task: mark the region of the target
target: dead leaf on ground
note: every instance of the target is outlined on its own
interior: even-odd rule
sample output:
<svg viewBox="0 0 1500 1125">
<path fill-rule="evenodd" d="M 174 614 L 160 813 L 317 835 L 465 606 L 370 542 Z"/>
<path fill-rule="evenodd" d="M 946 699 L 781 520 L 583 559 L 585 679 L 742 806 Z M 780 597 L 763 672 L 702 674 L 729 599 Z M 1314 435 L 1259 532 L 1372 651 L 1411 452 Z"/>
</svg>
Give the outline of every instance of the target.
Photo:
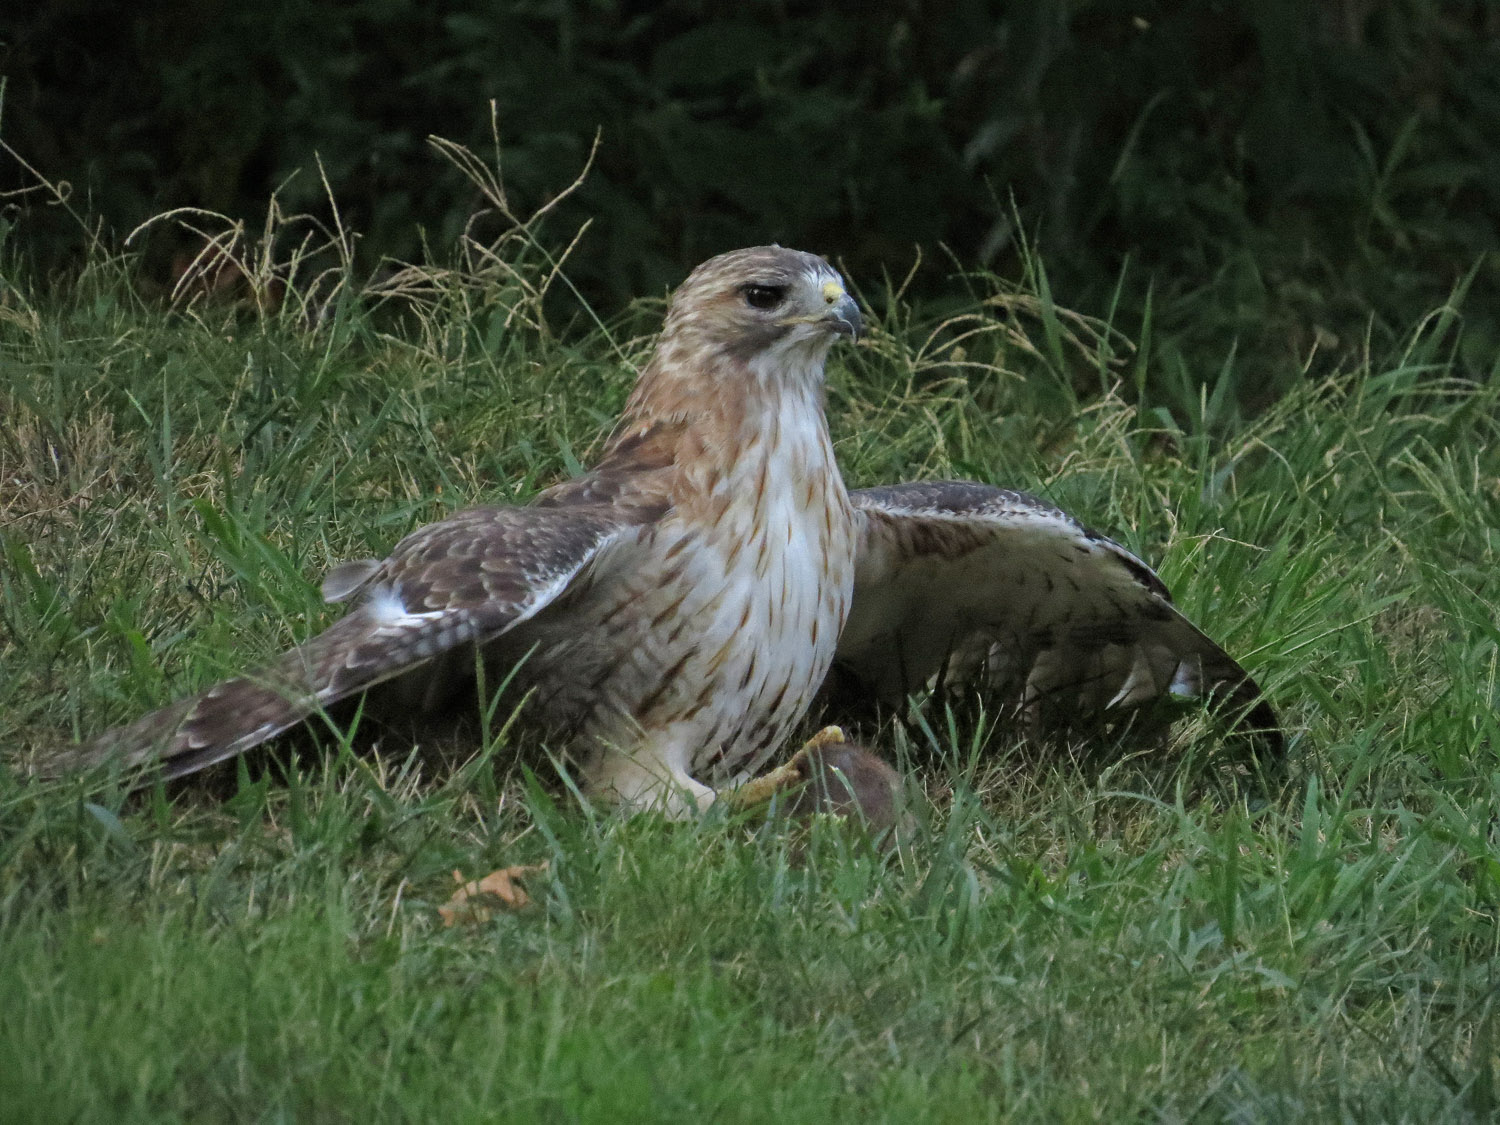
<svg viewBox="0 0 1500 1125">
<path fill-rule="evenodd" d="M 528 877 L 547 873 L 548 864 L 544 862 L 536 865 L 520 865 L 499 869 L 477 880 L 465 882 L 460 871 L 454 869 L 453 876 L 459 887 L 445 905 L 437 908 L 445 926 L 452 926 L 459 923 L 480 924 L 492 917 L 496 907 L 513 910 L 518 910 L 530 905 L 531 899 L 520 884 Z"/>
</svg>

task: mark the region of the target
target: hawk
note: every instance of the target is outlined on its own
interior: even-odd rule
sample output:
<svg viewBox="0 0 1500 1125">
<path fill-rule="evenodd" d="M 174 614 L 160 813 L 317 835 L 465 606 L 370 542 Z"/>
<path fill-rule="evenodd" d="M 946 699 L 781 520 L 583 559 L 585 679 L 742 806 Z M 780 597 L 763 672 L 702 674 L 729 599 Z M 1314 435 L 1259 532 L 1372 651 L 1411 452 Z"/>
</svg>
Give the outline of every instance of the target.
<svg viewBox="0 0 1500 1125">
<path fill-rule="evenodd" d="M 772 245 L 726 253 L 697 267 L 672 297 L 660 339 L 595 467 L 548 489 L 524 507 L 480 507 L 458 513 L 407 535 L 386 558 L 339 565 L 323 581 L 325 599 L 356 603 L 347 616 L 258 671 L 217 685 L 68 752 L 62 766 L 155 762 L 166 777 L 182 776 L 246 751 L 337 702 L 376 687 L 405 710 L 436 707 L 483 662 L 499 679 L 514 673 L 537 716 L 569 747 L 588 793 L 625 806 L 684 816 L 759 771 L 802 719 L 833 665 L 877 696 L 900 699 L 941 675 L 970 674 L 1023 708 L 1120 709 L 1169 692 L 1224 696 L 1274 739 L 1276 718 L 1245 671 L 1177 611 L 1154 572 L 1128 551 L 1031 496 L 970 482 L 914 483 L 849 492 L 835 461 L 824 410 L 824 366 L 833 341 L 860 335 L 862 319 L 839 274 L 821 257 Z"/>
</svg>

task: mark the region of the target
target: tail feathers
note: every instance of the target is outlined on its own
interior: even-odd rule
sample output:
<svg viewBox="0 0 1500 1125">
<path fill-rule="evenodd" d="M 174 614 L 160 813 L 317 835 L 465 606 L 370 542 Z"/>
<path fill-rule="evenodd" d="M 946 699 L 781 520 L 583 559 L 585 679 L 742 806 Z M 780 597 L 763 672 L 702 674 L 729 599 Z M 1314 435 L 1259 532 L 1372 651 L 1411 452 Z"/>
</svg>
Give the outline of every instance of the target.
<svg viewBox="0 0 1500 1125">
<path fill-rule="evenodd" d="M 128 769 L 157 762 L 161 777 L 174 778 L 190 774 L 249 750 L 301 722 L 316 711 L 400 673 L 432 654 L 407 638 L 400 644 L 364 611 L 357 611 L 257 672 L 227 680 L 199 694 L 164 707 L 42 763 L 39 771 L 50 776 L 91 768 L 116 759 Z"/>
</svg>

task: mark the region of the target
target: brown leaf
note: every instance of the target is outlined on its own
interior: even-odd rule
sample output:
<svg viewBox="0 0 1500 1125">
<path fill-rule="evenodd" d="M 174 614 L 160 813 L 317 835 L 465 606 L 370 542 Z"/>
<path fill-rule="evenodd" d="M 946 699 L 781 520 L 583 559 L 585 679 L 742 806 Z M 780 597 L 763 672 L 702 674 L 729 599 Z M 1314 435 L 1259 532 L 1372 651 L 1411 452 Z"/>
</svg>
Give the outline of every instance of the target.
<svg viewBox="0 0 1500 1125">
<path fill-rule="evenodd" d="M 454 869 L 453 876 L 459 887 L 445 905 L 437 908 L 445 926 L 452 926 L 460 922 L 475 924 L 483 923 L 493 916 L 496 903 L 503 909 L 519 910 L 529 905 L 531 900 L 521 884 L 528 876 L 545 874 L 549 865 L 545 862 L 540 864 L 514 866 L 496 870 L 478 880 L 465 882 L 460 871 Z"/>
</svg>

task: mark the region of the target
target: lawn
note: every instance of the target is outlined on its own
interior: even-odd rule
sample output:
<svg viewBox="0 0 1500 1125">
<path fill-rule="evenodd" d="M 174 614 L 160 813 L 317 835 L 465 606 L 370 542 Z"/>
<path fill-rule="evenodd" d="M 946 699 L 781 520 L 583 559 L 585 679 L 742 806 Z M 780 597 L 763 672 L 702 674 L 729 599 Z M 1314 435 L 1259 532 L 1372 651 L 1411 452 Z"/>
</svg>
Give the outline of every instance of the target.
<svg viewBox="0 0 1500 1125">
<path fill-rule="evenodd" d="M 860 278 L 877 321 L 868 339 L 835 355 L 828 410 L 850 484 L 959 475 L 1033 490 L 1155 562 L 1183 607 L 1266 686 L 1291 734 L 1286 761 L 1244 768 L 1212 717 L 1189 707 L 1167 741 L 1033 744 L 971 700 L 862 733 L 907 773 L 918 827 L 886 852 L 831 820 L 800 827 L 714 812 L 693 823 L 625 820 L 580 806 L 541 750 L 494 713 L 469 738 L 416 747 L 323 731 L 203 778 L 128 797 L 118 777 L 37 783 L 20 764 L 264 658 L 329 619 L 316 585 L 333 562 L 380 553 L 412 527 L 475 501 L 517 502 L 586 462 L 625 395 L 663 305 L 652 300 L 592 330 L 548 328 L 537 292 L 547 271 L 531 259 L 395 278 L 373 294 L 310 284 L 261 305 L 235 295 L 146 295 L 128 263 L 99 254 L 75 281 L 0 288 L 0 1113 L 4 1121 L 325 1120 L 849 1121 L 1124 1120 L 1489 1120 L 1497 1108 L 1500 861 L 1500 384 L 1455 379 L 1462 306 L 1417 311 L 1399 348 L 1284 372 L 1289 391 L 1251 417 L 1240 355 L 1183 383 L 1147 323 L 1098 325 L 1056 308 L 1038 269 L 1023 282 L 958 277 L 941 316 Z M 532 904 L 447 928 L 437 911 L 462 875 L 545 862 L 525 883 Z"/>
</svg>

